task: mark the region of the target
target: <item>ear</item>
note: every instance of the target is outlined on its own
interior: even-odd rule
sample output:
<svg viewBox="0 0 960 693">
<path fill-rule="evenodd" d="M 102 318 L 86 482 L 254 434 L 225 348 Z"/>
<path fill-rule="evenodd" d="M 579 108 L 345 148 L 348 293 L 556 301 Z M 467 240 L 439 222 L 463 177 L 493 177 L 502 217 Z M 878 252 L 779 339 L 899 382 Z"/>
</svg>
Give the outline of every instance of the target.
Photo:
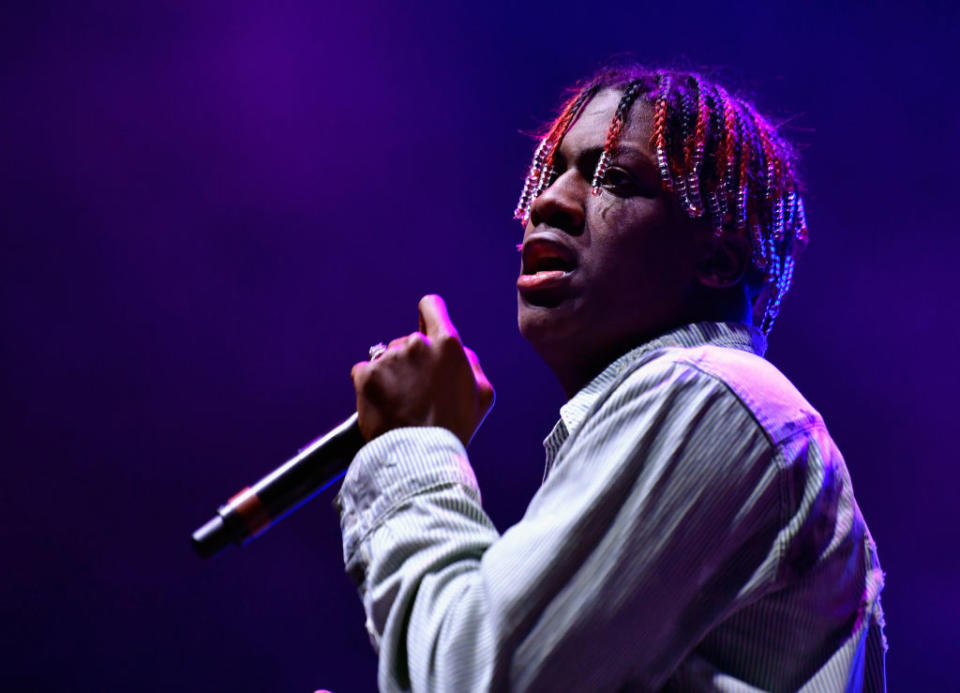
<svg viewBox="0 0 960 693">
<path fill-rule="evenodd" d="M 697 278 L 701 285 L 713 289 L 724 289 L 737 285 L 743 278 L 750 266 L 752 254 L 750 242 L 745 233 L 736 231 L 724 231 L 719 234 L 711 230 L 701 238 L 699 257 L 696 267 Z"/>
</svg>

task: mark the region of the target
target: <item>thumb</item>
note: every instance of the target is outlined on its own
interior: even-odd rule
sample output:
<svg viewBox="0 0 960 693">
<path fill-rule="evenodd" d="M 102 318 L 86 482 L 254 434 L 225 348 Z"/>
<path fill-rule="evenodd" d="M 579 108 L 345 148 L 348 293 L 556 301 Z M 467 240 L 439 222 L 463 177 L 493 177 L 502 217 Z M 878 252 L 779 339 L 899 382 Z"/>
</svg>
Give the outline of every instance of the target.
<svg viewBox="0 0 960 693">
<path fill-rule="evenodd" d="M 449 336 L 459 341 L 459 336 L 456 328 L 451 320 L 443 298 L 438 295 L 426 295 L 420 301 L 418 305 L 420 331 L 433 339 Z"/>
</svg>

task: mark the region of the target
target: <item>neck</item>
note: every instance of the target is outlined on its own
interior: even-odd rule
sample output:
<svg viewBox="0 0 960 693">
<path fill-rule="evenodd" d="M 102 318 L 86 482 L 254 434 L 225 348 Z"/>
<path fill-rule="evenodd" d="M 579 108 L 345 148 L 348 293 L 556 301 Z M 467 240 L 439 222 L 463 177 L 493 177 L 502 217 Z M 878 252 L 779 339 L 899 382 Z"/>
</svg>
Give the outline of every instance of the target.
<svg viewBox="0 0 960 693">
<path fill-rule="evenodd" d="M 548 359 L 547 364 L 557 377 L 564 391 L 566 398 L 570 399 L 615 360 L 632 349 L 631 347 L 602 354 L 578 355 L 578 358 L 566 360 L 562 363 L 551 363 Z"/>
<path fill-rule="evenodd" d="M 539 354 L 557 377 L 568 399 L 570 399 L 615 360 L 635 348 L 685 325 L 701 322 L 733 322 L 752 325 L 752 308 L 749 301 L 742 291 L 732 291 L 728 295 L 716 296 L 710 310 L 703 310 L 694 315 L 679 319 L 654 331 L 634 334 L 610 344 L 584 343 L 555 350 L 541 349 Z"/>
<path fill-rule="evenodd" d="M 557 377 L 567 398 L 570 399 L 615 360 L 633 349 L 642 345 L 687 323 L 686 321 L 681 321 L 651 333 L 638 333 L 609 344 L 585 343 L 572 346 L 568 344 L 558 351 L 540 350 L 540 355 Z"/>
</svg>

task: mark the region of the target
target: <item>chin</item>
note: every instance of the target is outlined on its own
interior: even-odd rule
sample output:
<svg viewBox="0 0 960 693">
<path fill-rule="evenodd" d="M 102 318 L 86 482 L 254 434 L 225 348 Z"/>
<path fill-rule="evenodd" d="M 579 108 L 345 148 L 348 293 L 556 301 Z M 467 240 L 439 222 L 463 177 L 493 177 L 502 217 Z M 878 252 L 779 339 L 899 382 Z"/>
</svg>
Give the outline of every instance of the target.
<svg viewBox="0 0 960 693">
<path fill-rule="evenodd" d="M 547 351 L 556 351 L 557 346 L 569 341 L 575 334 L 584 332 L 584 326 L 578 324 L 568 307 L 561 305 L 538 305 L 527 302 L 521 297 L 518 303 L 518 325 L 520 333 L 533 346 L 536 351 L 542 355 Z"/>
</svg>

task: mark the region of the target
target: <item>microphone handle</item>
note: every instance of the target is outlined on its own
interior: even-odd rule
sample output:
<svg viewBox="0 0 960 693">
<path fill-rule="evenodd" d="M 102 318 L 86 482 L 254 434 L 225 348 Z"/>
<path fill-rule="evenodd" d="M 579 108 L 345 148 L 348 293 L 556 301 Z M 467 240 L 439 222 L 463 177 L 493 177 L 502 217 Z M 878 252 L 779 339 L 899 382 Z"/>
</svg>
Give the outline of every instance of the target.
<svg viewBox="0 0 960 693">
<path fill-rule="evenodd" d="M 244 488 L 220 507 L 213 518 L 193 533 L 191 543 L 197 554 L 204 558 L 214 555 L 231 543 L 246 544 L 343 476 L 353 457 L 365 443 L 354 413 L 338 426 L 300 450 L 297 455 L 250 487 Z"/>
</svg>

